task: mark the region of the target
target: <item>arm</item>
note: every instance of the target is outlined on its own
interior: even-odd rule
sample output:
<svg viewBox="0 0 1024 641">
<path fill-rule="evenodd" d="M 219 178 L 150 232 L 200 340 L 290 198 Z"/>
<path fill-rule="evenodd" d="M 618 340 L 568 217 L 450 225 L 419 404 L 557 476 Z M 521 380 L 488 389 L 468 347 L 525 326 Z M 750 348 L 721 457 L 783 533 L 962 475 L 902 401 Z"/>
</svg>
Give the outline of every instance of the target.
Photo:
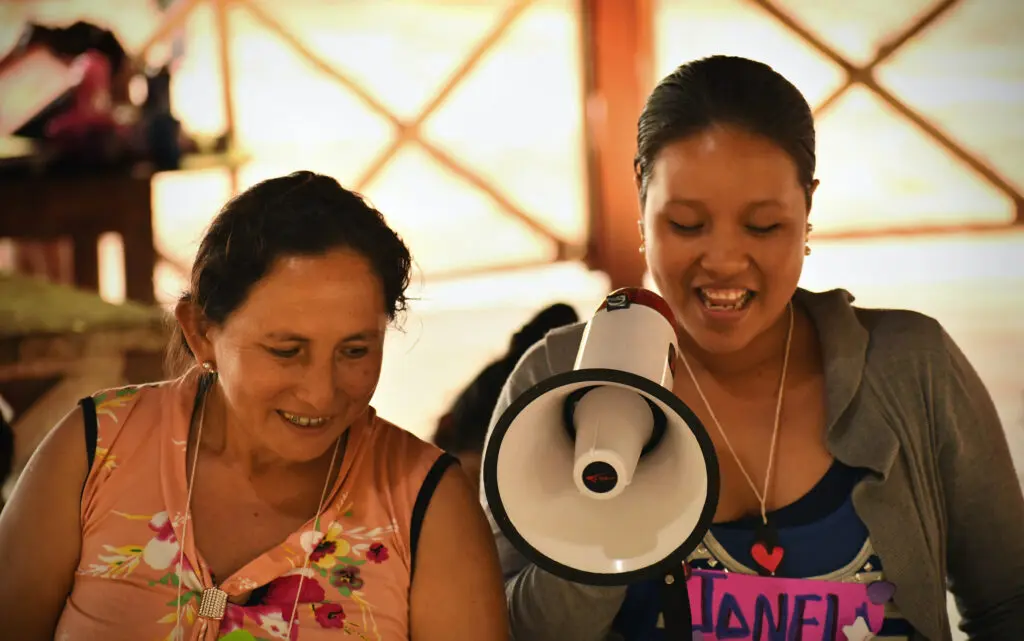
<svg viewBox="0 0 1024 641">
<path fill-rule="evenodd" d="M 494 546 L 485 520 L 468 481 L 459 469 L 448 468 L 439 482 L 424 516 L 410 598 L 410 628 L 412 641 L 507 641 L 507 617 L 502 593 L 500 568 Z"/>
<path fill-rule="evenodd" d="M 622 587 L 598 587 L 574 583 L 551 574 L 531 564 L 513 547 L 500 530 L 487 507 L 486 497 L 481 486 L 480 499 L 485 508 L 497 546 L 506 583 L 505 587 L 508 604 L 511 634 L 514 641 L 604 641 L 625 597 L 626 589 Z M 549 338 L 531 348 L 519 362 L 503 388 L 491 420 L 490 431 L 494 428 L 500 416 L 517 397 L 538 382 L 555 374 L 549 358 Z M 564 366 L 558 370 L 571 368 L 578 344 L 577 339 Z"/>
<path fill-rule="evenodd" d="M 963 619 L 960 626 L 972 641 L 997 641 L 1019 637 L 1024 627 L 1024 500 L 1009 452 L 1006 436 L 991 398 L 976 372 L 950 337 L 943 332 L 945 362 L 933 378 L 932 401 L 933 419 L 938 429 L 939 461 L 945 495 L 948 535 L 947 555 L 949 584 Z"/>
<path fill-rule="evenodd" d="M 81 492 L 88 471 L 84 437 L 85 429 L 81 411 L 76 409 L 67 416 L 47 435 L 29 461 L 0 517 L 0 619 L 5 630 L 17 630 L 25 641 L 51 639 L 73 583 L 75 570 L 79 561 L 81 540 L 80 511 Z"/>
</svg>

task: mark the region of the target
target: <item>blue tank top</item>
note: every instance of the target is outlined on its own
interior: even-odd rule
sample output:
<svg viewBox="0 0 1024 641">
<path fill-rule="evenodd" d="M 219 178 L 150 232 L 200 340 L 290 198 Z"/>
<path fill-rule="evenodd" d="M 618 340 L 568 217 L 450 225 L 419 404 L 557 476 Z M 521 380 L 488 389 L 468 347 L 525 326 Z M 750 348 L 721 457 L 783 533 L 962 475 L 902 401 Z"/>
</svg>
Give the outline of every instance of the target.
<svg viewBox="0 0 1024 641">
<path fill-rule="evenodd" d="M 872 547 L 867 529 L 854 510 L 851 497 L 852 489 L 864 476 L 865 470 L 850 467 L 836 461 L 818 483 L 804 496 L 793 504 L 768 513 L 777 530 L 779 543 L 785 551 L 784 561 L 776 572 L 776 576 L 869 584 L 884 579 L 882 564 Z M 689 558 L 693 570 L 711 570 L 756 574 L 751 552 L 759 516 L 713 525 L 703 542 Z M 665 638 L 661 611 L 660 581 L 649 581 L 630 586 L 623 604 L 613 624 L 613 631 L 626 641 L 674 641 Z M 885 607 L 885 618 L 881 630 L 872 639 L 891 641 L 906 641 L 913 633 L 913 629 L 890 601 Z M 730 637 L 739 640 L 756 638 L 749 633 Z M 699 613 L 694 613 L 694 630 L 698 629 Z M 837 641 L 845 641 L 843 632 L 839 632 Z M 770 632 L 763 640 L 776 639 Z"/>
</svg>

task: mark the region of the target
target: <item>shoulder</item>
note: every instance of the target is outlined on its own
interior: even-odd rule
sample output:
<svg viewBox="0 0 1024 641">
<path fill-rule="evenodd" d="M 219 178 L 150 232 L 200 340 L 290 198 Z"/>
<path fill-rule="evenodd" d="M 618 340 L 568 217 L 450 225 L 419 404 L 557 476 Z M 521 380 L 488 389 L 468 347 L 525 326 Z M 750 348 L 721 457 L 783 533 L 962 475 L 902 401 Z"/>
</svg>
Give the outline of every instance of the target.
<svg viewBox="0 0 1024 641">
<path fill-rule="evenodd" d="M 861 344 L 869 366 L 885 366 L 897 363 L 905 367 L 912 362 L 924 363 L 947 359 L 951 340 L 939 321 L 925 314 L 907 309 L 871 308 L 854 305 L 854 297 L 846 290 L 837 289 L 815 294 L 802 290 L 797 294 L 809 310 L 826 346 L 843 347 L 834 352 L 850 353 L 855 345 Z"/>
<path fill-rule="evenodd" d="M 125 386 L 101 390 L 93 394 L 87 399 L 83 399 L 83 404 L 87 427 L 94 416 L 100 443 L 106 442 L 107 446 L 122 431 L 129 419 L 139 414 L 152 414 L 155 421 L 162 409 L 177 396 L 181 396 L 180 388 L 186 383 L 176 380 L 165 382 Z"/>
<path fill-rule="evenodd" d="M 130 414 L 140 399 L 154 394 L 163 395 L 166 391 L 167 383 L 155 383 L 157 384 L 135 385 L 125 386 L 100 390 L 89 396 L 96 411 L 97 418 L 106 417 L 116 422 Z"/>
<path fill-rule="evenodd" d="M 582 341 L 586 323 L 579 322 L 552 330 L 528 350 L 516 365 L 510 378 L 517 388 L 525 388 L 553 375 L 568 371 L 573 368 L 579 347 Z"/>
<path fill-rule="evenodd" d="M 878 309 L 853 307 L 855 314 L 869 333 L 870 339 L 869 347 L 891 351 L 908 356 L 912 355 L 922 357 L 934 356 L 943 353 L 947 346 L 948 337 L 942 325 L 937 319 L 916 311 L 900 309 Z"/>
<path fill-rule="evenodd" d="M 953 339 L 937 319 L 915 311 L 896 309 L 871 309 L 855 308 L 855 312 L 868 332 L 868 341 L 865 366 L 867 374 L 876 373 L 891 385 L 899 380 L 914 379 L 914 388 L 934 391 L 935 382 L 957 376 L 957 372 L 967 360 Z"/>
<path fill-rule="evenodd" d="M 442 479 L 451 476 L 448 469 L 458 464 L 455 458 L 409 431 L 371 414 L 369 428 L 369 440 L 362 444 L 363 460 L 360 464 L 360 495 L 388 513 L 388 518 L 397 523 L 410 569 L 414 564 L 424 518 L 429 507 L 437 502 L 437 494 L 451 491 L 445 489 L 451 482 L 441 483 Z"/>
<path fill-rule="evenodd" d="M 429 501 L 440 478 L 449 466 L 457 462 L 454 457 L 409 431 L 372 414 L 369 433 L 371 438 L 361 448 L 370 459 L 370 465 L 363 468 L 371 471 L 376 493 L 390 495 L 395 503 L 394 507 L 400 512 L 422 510 Z"/>
<path fill-rule="evenodd" d="M 443 452 L 440 448 L 409 431 L 373 414 L 370 420 L 371 434 L 371 441 L 368 445 L 372 448 L 378 458 L 388 462 L 391 466 L 408 469 L 418 467 L 436 460 Z"/>
</svg>

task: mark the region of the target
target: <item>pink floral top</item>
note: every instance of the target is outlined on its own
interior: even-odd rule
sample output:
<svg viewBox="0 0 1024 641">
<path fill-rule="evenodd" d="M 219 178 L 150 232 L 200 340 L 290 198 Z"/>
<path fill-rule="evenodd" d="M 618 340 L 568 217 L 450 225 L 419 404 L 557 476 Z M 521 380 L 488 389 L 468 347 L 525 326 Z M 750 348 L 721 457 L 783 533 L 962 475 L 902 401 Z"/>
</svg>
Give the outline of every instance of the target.
<svg viewBox="0 0 1024 641">
<path fill-rule="evenodd" d="M 230 596 L 253 593 L 246 606 L 229 603 L 221 621 L 196 616 L 202 590 L 213 585 L 209 570 L 195 546 L 190 527 L 183 547 L 180 542 L 186 499 L 186 444 L 197 385 L 195 376 L 163 383 L 105 391 L 94 396 L 99 438 L 81 502 L 82 548 L 75 581 L 56 630 L 57 641 L 265 640 L 286 638 L 301 574 L 305 572 L 290 641 L 325 641 L 344 638 L 395 641 L 407 640 L 412 561 L 419 522 L 447 459 L 433 446 L 380 419 L 370 409 L 365 419 L 352 426 L 340 474 L 316 533 L 310 523 L 218 585 Z M 178 582 L 181 581 L 182 625 L 177 627 Z M 184 552 L 182 573 L 176 573 L 178 558 Z"/>
</svg>

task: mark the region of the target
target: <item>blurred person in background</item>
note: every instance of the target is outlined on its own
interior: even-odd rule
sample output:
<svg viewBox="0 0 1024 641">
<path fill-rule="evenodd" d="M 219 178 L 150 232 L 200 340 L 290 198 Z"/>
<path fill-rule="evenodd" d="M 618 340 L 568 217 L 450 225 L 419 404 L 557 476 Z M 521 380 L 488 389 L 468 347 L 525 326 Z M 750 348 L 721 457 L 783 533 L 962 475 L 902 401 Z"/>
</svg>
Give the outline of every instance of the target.
<svg viewBox="0 0 1024 641">
<path fill-rule="evenodd" d="M 459 459 L 462 469 L 466 472 L 474 486 L 478 490 L 484 444 L 490 422 L 502 388 L 516 364 L 529 348 L 540 340 L 551 330 L 575 323 L 580 319 L 572 307 L 563 303 L 556 303 L 541 311 L 512 336 L 505 354 L 486 366 L 457 397 L 448 411 L 439 421 L 433 440 L 434 444 Z"/>
<path fill-rule="evenodd" d="M 497 556 L 482 512 L 464 475 L 451 468 L 452 456 L 377 417 L 369 404 L 380 376 L 384 338 L 389 323 L 404 309 L 411 260 L 408 249 L 375 209 L 328 177 L 300 172 L 259 183 L 229 202 L 215 218 L 200 245 L 187 291 L 174 310 L 180 332 L 174 343 L 187 370 L 174 381 L 100 392 L 86 399 L 49 434 L 28 465 L 0 519 L 0 625 L 5 637 L 28 641 L 48 639 L 233 639 L 505 641 L 507 624 Z"/>
<path fill-rule="evenodd" d="M 706 425 L 720 462 L 721 491 L 711 530 L 689 559 L 692 568 L 752 575 L 769 595 L 781 580 L 802 579 L 811 593 L 816 580 L 876 584 L 886 600 L 884 622 L 872 637 L 863 618 L 841 631 L 857 639 L 951 640 L 946 587 L 956 596 L 965 634 L 975 641 L 1011 641 L 1024 633 L 1024 501 L 999 418 L 982 380 L 938 321 L 912 311 L 860 309 L 843 289 L 816 294 L 797 287 L 809 244 L 811 204 L 815 190 L 815 131 L 811 109 L 797 88 L 766 64 L 738 57 L 716 56 L 682 65 L 656 85 L 638 120 L 636 170 L 641 248 L 654 281 L 674 312 L 681 349 L 673 391 Z M 518 641 L 671 641 L 662 626 L 660 579 L 624 587 L 589 587 L 559 578 L 526 561 L 490 519 L 506 576 L 512 635 Z M 553 331 L 518 363 L 500 396 L 495 418 L 535 382 L 572 369 L 584 326 Z M 755 554 L 758 547 L 785 552 L 770 559 Z M 799 638 L 799 621 L 789 620 L 789 638 Z"/>
</svg>

